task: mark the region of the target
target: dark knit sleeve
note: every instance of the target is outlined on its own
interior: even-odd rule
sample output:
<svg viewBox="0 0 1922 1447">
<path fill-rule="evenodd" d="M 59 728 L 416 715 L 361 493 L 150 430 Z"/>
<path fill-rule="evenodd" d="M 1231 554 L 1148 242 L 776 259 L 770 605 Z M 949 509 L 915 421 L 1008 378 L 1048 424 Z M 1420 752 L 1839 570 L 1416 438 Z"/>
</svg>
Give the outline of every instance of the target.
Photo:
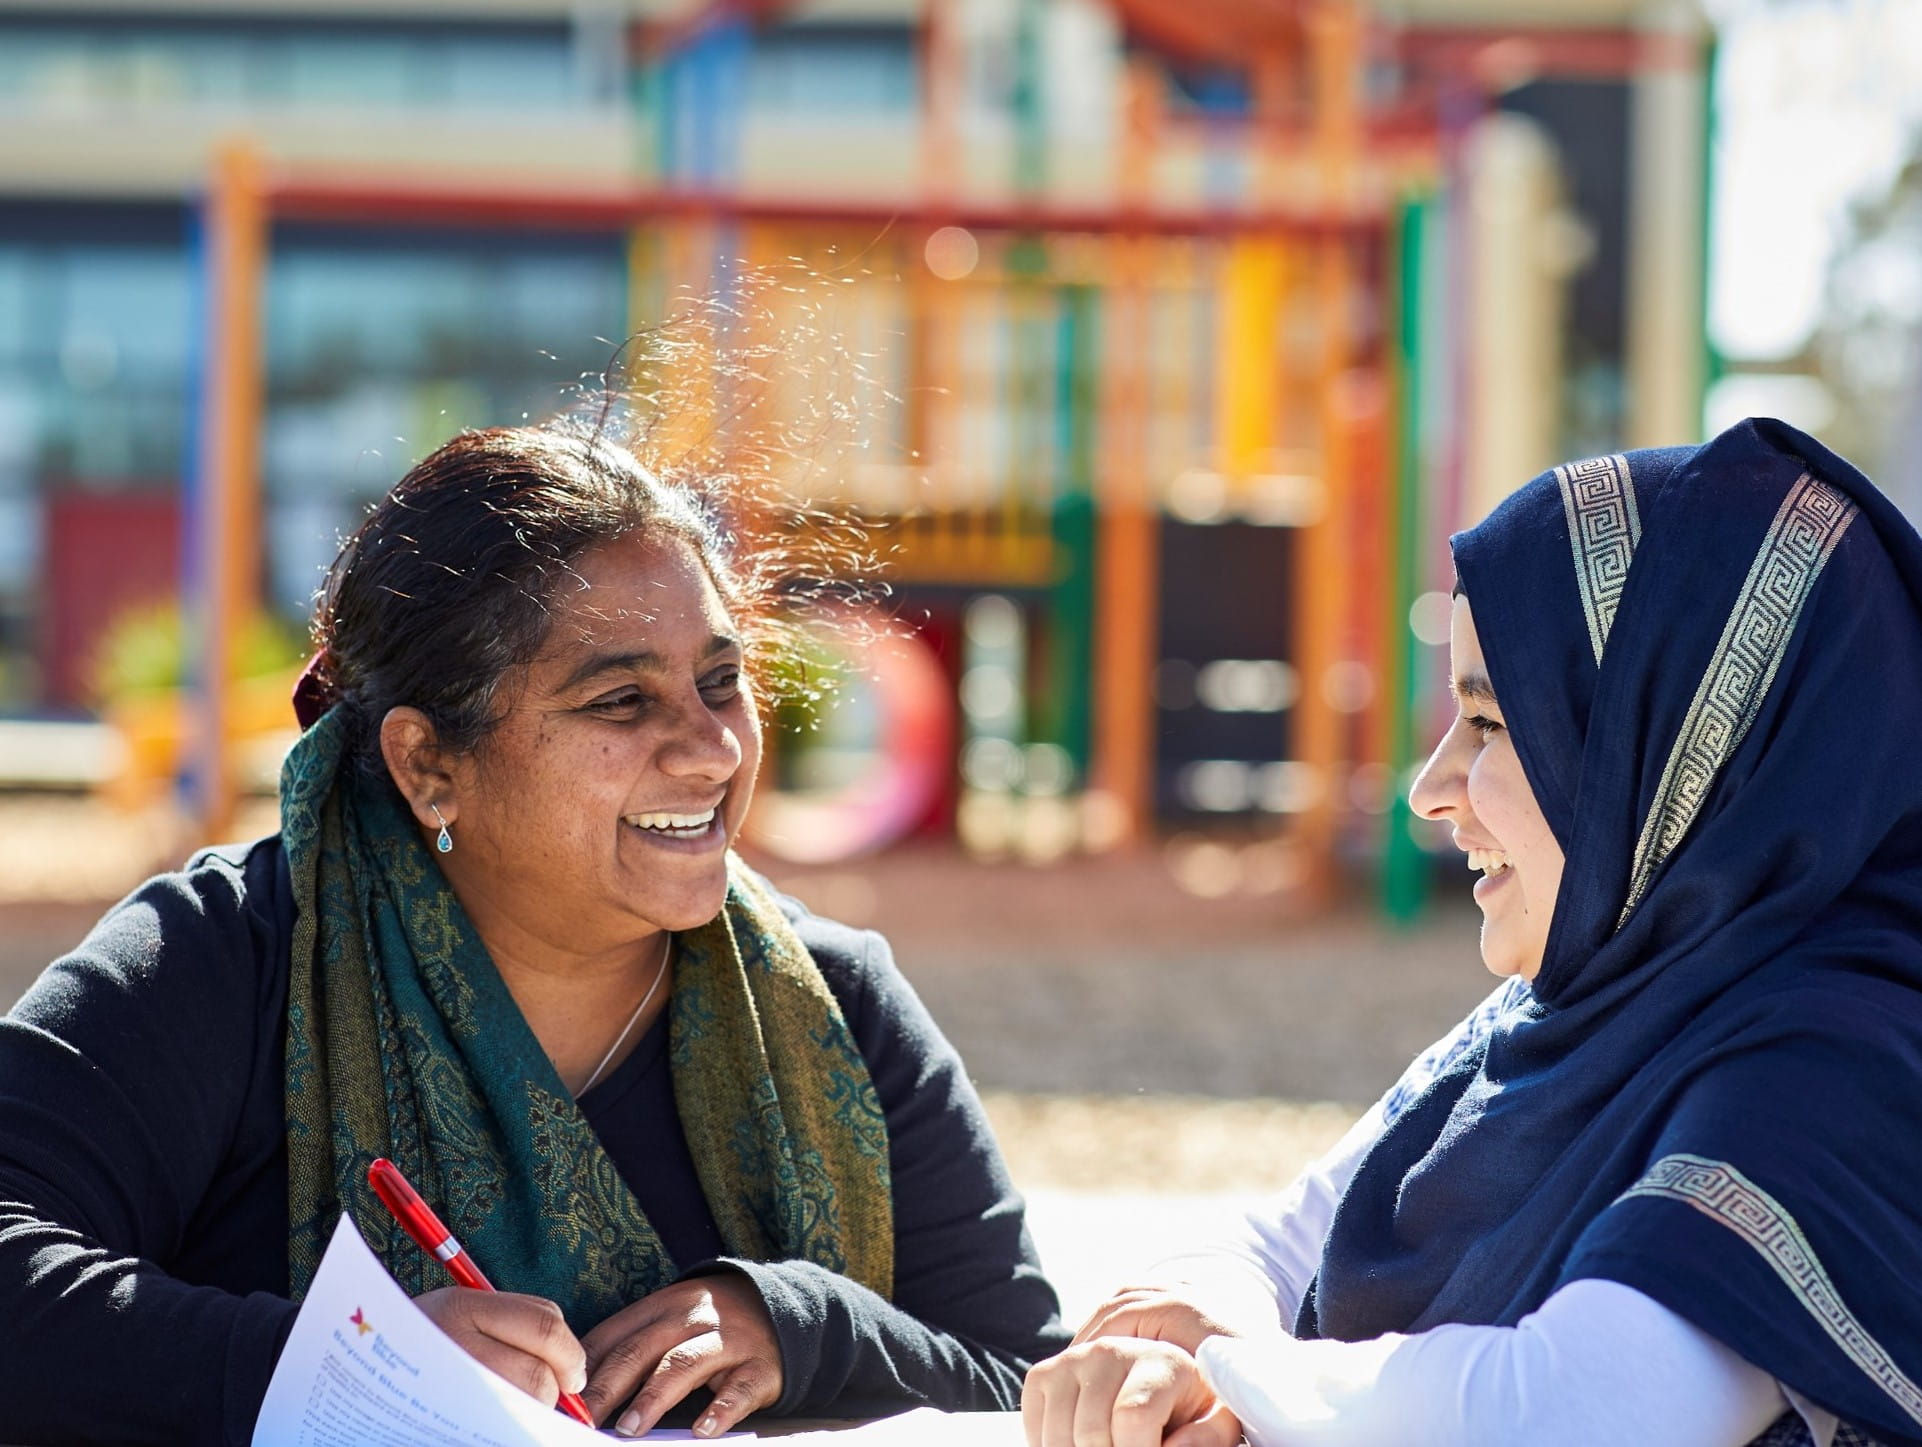
<svg viewBox="0 0 1922 1447">
<path fill-rule="evenodd" d="M 924 1405 L 949 1410 L 1010 1410 L 1017 1407 L 1026 1366 L 1067 1345 L 1054 1290 L 1042 1274 L 1015 1191 L 964 1066 L 898 969 L 884 938 L 804 915 L 795 924 L 837 995 L 873 1079 L 889 1131 L 895 1226 L 895 1281 L 892 1301 L 810 1262 L 727 1262 L 753 1279 L 770 1311 L 782 1350 L 785 1384 L 775 1414 L 869 1416 Z"/>
<path fill-rule="evenodd" d="M 247 904 L 246 857 L 203 856 L 184 872 L 152 880 L 105 916 L 74 953 L 51 965 L 0 1025 L 0 1362 L 0 1441 L 245 1443 L 295 1307 L 277 1295 L 191 1283 L 161 1266 L 205 1239 L 205 1221 L 240 1184 L 223 1178 L 251 1093 L 279 1086 L 261 1078 L 277 1051 L 263 1039 L 275 923 Z"/>
</svg>

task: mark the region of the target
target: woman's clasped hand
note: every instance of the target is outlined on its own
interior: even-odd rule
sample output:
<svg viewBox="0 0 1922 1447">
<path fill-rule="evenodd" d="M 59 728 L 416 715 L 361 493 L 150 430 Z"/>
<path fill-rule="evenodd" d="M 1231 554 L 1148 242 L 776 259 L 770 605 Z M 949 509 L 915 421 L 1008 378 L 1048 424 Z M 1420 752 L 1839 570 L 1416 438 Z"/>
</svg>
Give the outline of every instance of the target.
<svg viewBox="0 0 1922 1447">
<path fill-rule="evenodd" d="M 1153 1447 L 1165 1441 L 1173 1447 L 1232 1447 L 1242 1439 L 1242 1425 L 1217 1399 L 1189 1352 L 1169 1342 L 1119 1336 L 1099 1338 L 1076 1346 L 1032 1370 L 1023 1397 L 1022 1411 L 1029 1442 L 1039 1447 Z"/>
<path fill-rule="evenodd" d="M 1082 1447 L 1111 1438 L 1114 1447 L 1161 1442 L 1164 1432 L 1179 1447 L 1231 1447 L 1241 1436 L 1240 1423 L 1218 1401 L 1201 1376 L 1193 1356 L 1205 1339 L 1234 1329 L 1204 1306 L 1168 1286 L 1143 1285 L 1121 1289 L 1082 1324 L 1067 1351 L 1031 1369 L 1024 1387 L 1022 1409 L 1029 1440 L 1038 1447 Z"/>
<path fill-rule="evenodd" d="M 704 1436 L 731 1430 L 744 1416 L 778 1402 L 783 1384 L 780 1345 L 765 1305 L 750 1281 L 733 1273 L 719 1273 L 676 1283 L 630 1305 L 590 1331 L 583 1342 L 588 1364 L 586 1401 L 598 1419 L 613 1421 L 622 1433 L 639 1435 L 651 1429 L 661 1417 L 697 1388 L 707 1388 L 712 1398 L 695 1423 Z M 628 1405 L 616 1421 L 612 1412 L 625 1401 Z"/>
</svg>

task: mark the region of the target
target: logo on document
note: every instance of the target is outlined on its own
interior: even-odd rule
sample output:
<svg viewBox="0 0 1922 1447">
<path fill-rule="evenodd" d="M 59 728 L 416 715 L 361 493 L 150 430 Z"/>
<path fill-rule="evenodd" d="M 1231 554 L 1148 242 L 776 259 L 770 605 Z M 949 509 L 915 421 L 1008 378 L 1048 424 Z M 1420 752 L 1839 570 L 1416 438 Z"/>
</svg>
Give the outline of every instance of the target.
<svg viewBox="0 0 1922 1447">
<path fill-rule="evenodd" d="M 363 1310 L 357 1307 L 350 1317 L 350 1321 L 356 1326 L 358 1335 L 365 1335 L 374 1329 L 371 1323 L 366 1320 Z"/>
</svg>

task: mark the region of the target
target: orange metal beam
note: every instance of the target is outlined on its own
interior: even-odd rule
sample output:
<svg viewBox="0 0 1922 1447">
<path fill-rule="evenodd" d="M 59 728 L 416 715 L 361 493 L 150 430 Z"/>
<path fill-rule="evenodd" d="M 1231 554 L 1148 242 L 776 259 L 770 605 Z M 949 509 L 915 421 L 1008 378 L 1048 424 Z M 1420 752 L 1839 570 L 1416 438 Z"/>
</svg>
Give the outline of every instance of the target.
<svg viewBox="0 0 1922 1447">
<path fill-rule="evenodd" d="M 1320 239 L 1316 282 L 1322 347 L 1319 392 L 1320 469 L 1324 501 L 1322 516 L 1300 534 L 1295 586 L 1296 649 L 1302 688 L 1293 721 L 1293 756 L 1311 766 L 1322 786 L 1319 798 L 1299 817 L 1300 839 L 1313 871 L 1305 889 L 1310 898 L 1325 899 L 1333 886 L 1332 865 L 1340 808 L 1336 796 L 1345 763 L 1345 723 L 1328 692 L 1336 665 L 1346 661 L 1352 624 L 1347 551 L 1354 484 L 1354 460 L 1343 397 L 1348 370 L 1354 361 L 1350 299 L 1356 276 L 1353 252 L 1337 235 Z M 1315 13 L 1312 40 L 1322 205 L 1338 210 L 1352 202 L 1359 147 L 1361 29 L 1356 0 L 1322 0 Z"/>
<path fill-rule="evenodd" d="M 1539 76 L 1613 78 L 1651 70 L 1700 68 L 1700 44 L 1692 37 L 1667 32 L 1591 27 L 1399 27 L 1377 22 L 1368 42 L 1412 69 L 1458 77 L 1501 88 Z M 1298 49 L 1305 41 L 1313 0 L 1107 0 L 1131 37 L 1174 59 L 1244 70 L 1278 49 Z M 795 6 L 795 0 L 708 0 L 671 21 L 637 23 L 630 32 L 634 53 L 654 57 L 682 48 L 718 21 L 743 18 L 753 24 L 767 24 Z"/>
<path fill-rule="evenodd" d="M 963 150 L 960 139 L 960 110 L 963 98 L 965 58 L 961 52 L 957 27 L 960 0 L 922 0 L 922 24 L 919 55 L 922 93 L 921 174 L 924 198 L 931 207 L 941 208 L 963 189 L 961 173 Z"/>
<path fill-rule="evenodd" d="M 1656 70 L 1697 70 L 1701 63 L 1701 41 L 1675 32 L 1590 28 L 1512 27 L 1496 28 L 1435 26 L 1384 32 L 1379 40 L 1407 69 L 1465 79 L 1500 90 L 1537 78 L 1617 78 Z"/>
<path fill-rule="evenodd" d="M 198 620 L 206 653 L 198 714 L 199 830 L 204 842 L 222 841 L 231 830 L 236 792 L 231 719 L 240 639 L 258 607 L 260 530 L 259 447 L 263 368 L 260 311 L 265 260 L 267 212 L 262 193 L 263 169 L 259 157 L 243 144 L 229 144 L 217 153 L 205 223 L 209 286 L 208 385 L 202 400 L 201 596 Z"/>
<path fill-rule="evenodd" d="M 892 205 L 864 200 L 785 200 L 638 188 L 610 188 L 569 192 L 535 187 L 517 191 L 489 185 L 457 186 L 418 179 L 310 174 L 286 176 L 271 188 L 270 198 L 276 218 L 396 225 L 476 226 L 587 231 L 621 230 L 642 222 L 683 219 L 892 227 L 934 227 L 948 224 L 989 231 L 1225 237 L 1239 235 L 1360 236 L 1380 232 L 1389 218 L 1381 207 L 1342 208 L 1278 207 L 1257 210 L 1066 207 L 1043 204 Z"/>
<path fill-rule="evenodd" d="M 1255 55 L 1296 46 L 1303 32 L 1303 14 L 1309 7 L 1301 0 L 1108 0 L 1129 33 L 1159 50 L 1183 60 L 1242 68 Z"/>
<path fill-rule="evenodd" d="M 1277 37 L 1299 35 L 1305 0 L 1107 0 L 1130 33 L 1159 50 L 1186 60 L 1237 66 L 1245 61 L 1249 48 L 1270 45 Z M 629 45 L 634 55 L 657 58 L 687 45 L 716 23 L 737 19 L 763 25 L 796 7 L 796 0 L 706 0 L 670 20 L 636 22 L 629 30 Z"/>
<path fill-rule="evenodd" d="M 1102 445 L 1098 476 L 1091 783 L 1117 804 L 1116 844 L 1138 844 L 1154 822 L 1155 714 L 1152 675 L 1159 655 L 1160 587 L 1158 509 L 1150 491 L 1147 466 L 1152 398 L 1147 359 L 1151 356 L 1150 296 L 1164 242 L 1134 235 L 1110 242 L 1110 284 L 1106 300 L 1099 429 Z M 1137 57 L 1129 62 L 1119 176 L 1122 196 L 1135 204 L 1152 194 L 1164 115 L 1164 78 L 1160 69 Z"/>
</svg>

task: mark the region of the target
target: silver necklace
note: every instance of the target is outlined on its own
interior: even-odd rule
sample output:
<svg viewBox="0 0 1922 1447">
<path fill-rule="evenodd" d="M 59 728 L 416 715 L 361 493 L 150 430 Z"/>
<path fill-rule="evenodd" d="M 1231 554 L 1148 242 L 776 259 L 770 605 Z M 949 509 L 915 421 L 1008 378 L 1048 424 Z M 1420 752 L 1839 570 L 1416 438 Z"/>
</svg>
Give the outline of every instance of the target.
<svg viewBox="0 0 1922 1447">
<path fill-rule="evenodd" d="M 655 976 L 640 1002 L 607 1052 L 582 1086 L 574 1092 L 576 1100 L 585 1095 L 599 1079 L 626 1040 L 658 989 L 665 974 L 672 938 L 667 930 L 661 930 L 664 943 Z"/>
</svg>

